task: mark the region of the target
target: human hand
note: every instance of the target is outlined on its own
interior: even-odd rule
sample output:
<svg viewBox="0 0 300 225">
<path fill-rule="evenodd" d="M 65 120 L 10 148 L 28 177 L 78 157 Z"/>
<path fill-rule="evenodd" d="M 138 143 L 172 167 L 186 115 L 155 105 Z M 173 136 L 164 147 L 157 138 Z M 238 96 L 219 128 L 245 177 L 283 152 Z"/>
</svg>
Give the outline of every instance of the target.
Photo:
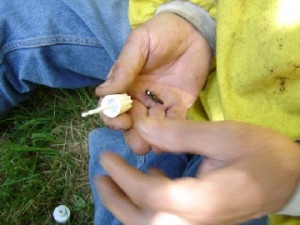
<svg viewBox="0 0 300 225">
<path fill-rule="evenodd" d="M 205 39 L 202 36 L 191 24 L 184 19 L 172 13 L 162 13 L 155 16 L 149 21 L 132 31 L 119 57 L 112 68 L 105 83 L 99 86 L 96 90 L 96 94 L 101 97 L 108 94 L 123 93 L 128 93 L 133 99 L 133 107 L 129 112 L 121 115 L 113 119 L 101 115 L 104 122 L 109 128 L 116 129 L 125 130 L 124 136 L 126 141 L 136 153 L 143 154 L 149 150 L 149 145 L 140 136 L 132 126 L 134 119 L 142 115 L 150 115 L 157 118 L 185 118 L 189 107 L 193 104 L 204 84 L 209 71 L 210 63 L 212 55 L 212 51 Z M 163 105 L 158 103 L 145 96 L 145 91 L 148 89 L 163 101 Z M 158 114 L 156 108 L 163 109 Z"/>
<path fill-rule="evenodd" d="M 173 153 L 186 152 L 204 155 L 204 160 L 200 167 L 196 178 L 186 178 L 171 180 L 162 175 L 152 174 L 146 175 L 128 165 L 119 157 L 111 153 L 103 154 L 101 158 L 101 163 L 111 176 L 102 177 L 95 182 L 99 188 L 103 200 L 108 209 L 125 224 L 133 225 L 142 223 L 146 225 L 173 224 L 221 225 L 236 224 L 280 210 L 287 202 L 291 196 L 299 180 L 300 162 L 300 150 L 299 145 L 289 140 L 280 134 L 263 127 L 237 122 L 209 122 L 203 123 L 188 121 L 159 121 L 147 119 L 136 123 L 137 129 L 146 141 L 159 148 Z"/>
</svg>

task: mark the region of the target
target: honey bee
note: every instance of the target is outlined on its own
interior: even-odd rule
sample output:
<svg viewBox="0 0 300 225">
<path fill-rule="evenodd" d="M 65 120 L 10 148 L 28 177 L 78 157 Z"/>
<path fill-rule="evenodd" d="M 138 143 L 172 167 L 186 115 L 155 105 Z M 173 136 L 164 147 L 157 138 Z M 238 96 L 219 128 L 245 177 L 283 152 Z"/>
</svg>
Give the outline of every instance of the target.
<svg viewBox="0 0 300 225">
<path fill-rule="evenodd" d="M 145 91 L 145 96 L 150 98 L 155 102 L 160 103 L 158 104 L 163 104 L 163 101 L 152 92 L 148 89 Z"/>
</svg>

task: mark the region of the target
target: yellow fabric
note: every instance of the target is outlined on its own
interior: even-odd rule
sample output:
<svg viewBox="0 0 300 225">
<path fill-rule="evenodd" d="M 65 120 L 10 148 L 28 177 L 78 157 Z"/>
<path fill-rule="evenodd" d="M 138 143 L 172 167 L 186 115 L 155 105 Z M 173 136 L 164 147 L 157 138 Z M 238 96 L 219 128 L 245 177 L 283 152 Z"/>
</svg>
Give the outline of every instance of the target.
<svg viewBox="0 0 300 225">
<path fill-rule="evenodd" d="M 159 6 L 160 5 L 167 2 L 169 2 L 172 0 L 146 0 L 148 1 L 142 0 L 130 0 L 129 3 L 129 19 L 131 27 L 134 28 L 150 19 L 152 17 Z M 214 18 L 215 16 L 215 7 L 216 5 L 215 0 L 193 0 L 189 2 L 200 5 L 203 9 L 204 9 L 208 11 L 210 15 Z"/>
<path fill-rule="evenodd" d="M 191 2 L 202 7 L 204 9 L 209 13 L 211 17 L 215 19 L 216 11 L 216 0 L 192 0 L 189 2 Z"/>
<path fill-rule="evenodd" d="M 284 0 L 276 0 L 262 1 L 258 0 L 246 1 L 235 0 L 231 1 L 219 1 L 217 20 L 217 73 L 212 75 L 208 81 L 205 92 L 200 96 L 209 118 L 213 120 L 239 120 L 270 127 L 284 134 L 293 140 L 300 139 L 300 17 L 292 24 L 282 24 L 280 17 Z M 286 11 L 288 16 L 291 11 Z"/>
<path fill-rule="evenodd" d="M 297 219 L 292 217 L 277 215 L 272 215 L 269 219 L 269 225 L 299 225 L 300 223 L 300 218 Z"/>
<path fill-rule="evenodd" d="M 218 1 L 217 11 L 213 0 L 194 0 L 193 3 L 198 4 L 208 11 L 212 17 L 216 16 L 217 24 L 217 70 L 210 74 L 204 91 L 200 94 L 200 98 L 190 110 L 190 118 L 197 120 L 237 120 L 265 126 L 281 132 L 292 140 L 300 139 L 300 16 L 299 11 L 300 1 L 282 0 L 273 0 L 263 1 L 259 0 L 243 1 L 238 0 L 226 1 Z M 157 7 L 165 1 L 155 0 L 147 1 L 131 0 L 129 14 L 131 25 L 135 27 L 152 17 Z M 300 225 L 300 219 L 276 215 L 270 217 L 270 225 Z"/>
<path fill-rule="evenodd" d="M 166 2 L 168 2 L 171 0 L 150 0 L 146 1 L 142 0 L 130 0 L 129 3 L 129 21 L 132 28 L 134 28 L 145 22 L 151 18 L 154 14 L 156 10 L 159 6 L 160 5 Z"/>
</svg>

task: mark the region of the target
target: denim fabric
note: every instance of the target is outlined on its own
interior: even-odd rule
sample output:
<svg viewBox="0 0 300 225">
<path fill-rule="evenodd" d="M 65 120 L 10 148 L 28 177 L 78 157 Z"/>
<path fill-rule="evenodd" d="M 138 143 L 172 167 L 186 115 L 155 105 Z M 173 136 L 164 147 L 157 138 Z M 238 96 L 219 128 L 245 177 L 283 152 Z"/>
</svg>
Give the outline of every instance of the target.
<svg viewBox="0 0 300 225">
<path fill-rule="evenodd" d="M 186 155 L 161 154 L 157 155 L 151 152 L 145 155 L 138 155 L 134 154 L 129 146 L 124 141 L 122 132 L 104 128 L 100 128 L 93 131 L 89 134 L 89 152 L 90 156 L 89 167 L 89 177 L 91 189 L 92 190 L 95 208 L 95 218 L 94 216 L 95 225 L 121 224 L 103 205 L 94 184 L 94 179 L 99 175 L 107 174 L 105 170 L 99 165 L 99 157 L 102 152 L 109 151 L 115 152 L 125 159 L 128 163 L 146 173 L 149 168 L 160 168 L 165 174 L 171 178 L 178 178 L 182 176 L 186 166 L 189 161 Z"/>
<path fill-rule="evenodd" d="M 99 165 L 99 155 L 105 151 L 112 151 L 123 157 L 128 163 L 146 173 L 149 168 L 157 168 L 161 170 L 169 177 L 173 179 L 181 177 L 194 177 L 203 158 L 202 156 L 194 156 L 183 154 L 173 154 L 165 153 L 157 155 L 151 152 L 143 156 L 135 155 L 124 141 L 122 132 L 118 131 L 114 131 L 106 128 L 100 128 L 91 132 L 89 136 L 89 151 L 90 155 L 89 170 L 89 178 L 95 204 L 95 218 L 94 225 L 119 225 L 121 224 L 103 205 L 95 187 L 94 182 L 95 177 L 101 174 L 107 174 L 105 170 Z M 267 225 L 267 217 L 263 218 L 254 220 L 242 224 L 245 225 Z"/>
<path fill-rule="evenodd" d="M 99 161 L 99 156 L 102 152 L 107 151 L 112 151 L 116 153 L 125 158 L 127 162 L 136 167 L 139 168 L 144 164 L 145 156 L 138 156 L 133 153 L 129 147 L 124 143 L 123 136 L 121 132 L 115 131 L 105 128 L 101 128 L 93 131 L 89 134 L 89 152 L 90 156 L 89 165 L 89 176 L 90 184 L 94 200 L 95 210 L 94 224 L 109 225 L 116 223 L 117 224 L 119 223 L 109 211 L 104 207 L 98 194 L 96 188 L 94 184 L 94 180 L 97 175 L 102 175 L 107 174 L 105 170 L 100 166 Z"/>
<path fill-rule="evenodd" d="M 128 1 L 112 0 L 108 1 L 104 0 L 29 0 L 23 1 L 12 0 L 8 1 L 0 1 L 0 114 L 6 112 L 27 98 L 29 93 L 39 85 L 45 85 L 50 87 L 75 88 L 100 84 L 106 77 L 110 68 L 120 51 L 130 30 L 127 13 Z"/>
</svg>

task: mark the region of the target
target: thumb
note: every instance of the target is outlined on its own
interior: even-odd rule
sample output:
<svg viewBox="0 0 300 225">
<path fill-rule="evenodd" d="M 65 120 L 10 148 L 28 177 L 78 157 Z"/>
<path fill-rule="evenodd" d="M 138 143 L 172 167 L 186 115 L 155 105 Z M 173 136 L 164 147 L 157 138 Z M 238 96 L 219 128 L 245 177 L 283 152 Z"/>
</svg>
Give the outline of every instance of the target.
<svg viewBox="0 0 300 225">
<path fill-rule="evenodd" d="M 234 157 L 236 153 L 233 148 L 235 140 L 232 130 L 238 129 L 239 124 L 228 122 L 199 122 L 184 120 L 156 120 L 145 118 L 139 118 L 135 124 L 136 127 L 141 136 L 151 145 L 155 146 L 164 151 L 176 153 L 180 153 L 182 152 L 187 153 L 200 154 L 212 158 L 225 160 Z"/>
<path fill-rule="evenodd" d="M 104 96 L 108 94 L 121 93 L 127 92 L 127 91 L 133 83 L 136 77 L 142 69 L 146 61 L 148 55 L 149 49 L 149 38 L 147 30 L 142 27 L 132 31 L 132 32 L 127 39 L 125 44 L 118 58 L 115 62 L 111 69 L 106 81 L 101 85 L 97 87 L 96 92 L 97 96 Z"/>
</svg>

